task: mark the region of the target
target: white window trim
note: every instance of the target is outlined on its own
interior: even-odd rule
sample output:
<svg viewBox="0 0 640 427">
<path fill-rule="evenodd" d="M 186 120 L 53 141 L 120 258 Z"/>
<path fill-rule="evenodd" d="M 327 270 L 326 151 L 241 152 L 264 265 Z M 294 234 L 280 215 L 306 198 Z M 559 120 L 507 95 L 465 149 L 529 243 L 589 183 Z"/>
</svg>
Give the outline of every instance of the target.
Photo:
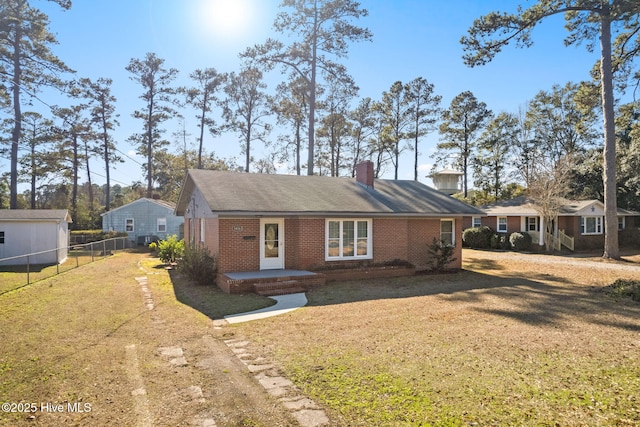
<svg viewBox="0 0 640 427">
<path fill-rule="evenodd" d="M 125 232 L 135 232 L 135 219 L 133 218 L 125 218 L 125 225 L 124 223 L 125 228 Z M 127 230 L 128 222 L 129 221 L 131 221 L 131 230 Z"/>
<path fill-rule="evenodd" d="M 446 221 L 452 223 L 451 240 L 451 246 L 454 247 L 456 246 L 456 226 L 455 219 L 451 218 L 442 218 L 440 221 L 440 242 L 445 241 L 442 237 L 442 223 Z"/>
<path fill-rule="evenodd" d="M 603 235 L 603 216 L 593 216 L 582 216 L 580 220 L 581 222 L 580 226 L 582 235 Z M 596 222 L 595 224 L 596 232 L 588 232 L 586 226 L 587 218 L 595 218 Z"/>
<path fill-rule="evenodd" d="M 199 218 L 200 224 L 200 242 L 203 243 L 205 242 L 205 228 L 206 230 L 205 223 L 205 219 L 203 218 Z"/>
<path fill-rule="evenodd" d="M 508 230 L 508 222 L 507 217 L 503 216 L 498 216 L 496 222 L 497 220 L 496 228 L 497 232 L 506 233 Z M 500 220 L 503 219 L 505 220 L 504 225 L 504 230 L 500 229 Z"/>
<path fill-rule="evenodd" d="M 481 217 L 479 216 L 473 216 L 472 219 L 472 228 L 478 228 L 482 226 Z M 478 224 L 476 224 L 476 221 L 478 221 Z"/>
<path fill-rule="evenodd" d="M 157 218 L 157 232 L 160 233 L 165 233 L 167 230 L 167 218 L 165 217 L 161 217 Z M 164 226 L 164 230 L 159 229 L 161 228 L 159 227 Z"/>
<path fill-rule="evenodd" d="M 526 226 L 526 230 L 527 232 L 534 231 L 538 231 L 538 217 L 528 217 Z M 531 226 L 535 227 L 534 228 L 532 231 Z M 533 219 L 533 223 L 532 221 Z"/>
<path fill-rule="evenodd" d="M 624 216 L 618 216 L 618 230 L 624 230 L 626 227 L 626 217 Z"/>
<path fill-rule="evenodd" d="M 325 261 L 353 260 L 372 259 L 373 257 L 373 236 L 372 219 L 368 218 L 329 218 L 325 220 Z M 352 221 L 356 223 L 355 228 L 355 232 L 357 233 L 357 222 L 367 221 L 367 255 L 357 255 L 357 246 L 354 250 L 354 256 L 343 256 L 343 225 L 344 221 Z M 340 227 L 339 256 L 329 256 L 329 222 L 340 222 Z M 358 237 L 354 236 L 356 247 Z"/>
</svg>

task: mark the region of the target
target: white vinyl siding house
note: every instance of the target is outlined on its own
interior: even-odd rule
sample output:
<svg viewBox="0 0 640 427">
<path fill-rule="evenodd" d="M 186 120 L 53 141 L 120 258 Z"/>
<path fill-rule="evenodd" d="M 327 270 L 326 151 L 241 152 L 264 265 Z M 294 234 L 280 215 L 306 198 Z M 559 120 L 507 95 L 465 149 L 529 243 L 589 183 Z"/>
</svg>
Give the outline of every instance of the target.
<svg viewBox="0 0 640 427">
<path fill-rule="evenodd" d="M 68 257 L 69 234 L 68 224 L 72 222 L 71 218 L 67 210 L 0 210 L 0 259 L 13 258 L 13 259 L 0 262 L 5 265 L 19 265 L 27 263 L 27 257 L 22 255 L 32 254 L 28 260 L 29 264 L 55 264 L 64 262 Z"/>
</svg>

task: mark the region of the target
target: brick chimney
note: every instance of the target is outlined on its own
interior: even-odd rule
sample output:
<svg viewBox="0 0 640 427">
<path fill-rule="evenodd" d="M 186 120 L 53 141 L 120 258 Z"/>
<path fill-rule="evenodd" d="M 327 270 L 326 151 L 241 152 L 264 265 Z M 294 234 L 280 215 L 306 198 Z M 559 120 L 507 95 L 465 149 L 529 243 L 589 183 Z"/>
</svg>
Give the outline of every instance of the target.
<svg viewBox="0 0 640 427">
<path fill-rule="evenodd" d="M 374 171 L 373 162 L 368 160 L 363 162 L 356 165 L 356 178 L 357 182 L 367 187 L 374 188 Z"/>
</svg>

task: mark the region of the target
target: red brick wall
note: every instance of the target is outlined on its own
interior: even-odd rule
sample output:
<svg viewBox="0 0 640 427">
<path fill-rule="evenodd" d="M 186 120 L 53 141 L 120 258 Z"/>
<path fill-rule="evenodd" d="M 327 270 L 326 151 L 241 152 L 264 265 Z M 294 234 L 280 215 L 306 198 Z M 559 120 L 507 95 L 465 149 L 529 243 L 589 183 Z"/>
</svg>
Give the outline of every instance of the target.
<svg viewBox="0 0 640 427">
<path fill-rule="evenodd" d="M 373 259 L 364 262 L 382 263 L 396 260 L 407 261 L 421 268 L 427 268 L 427 247 L 432 241 L 433 237 L 440 238 L 440 219 L 376 218 L 373 222 Z M 247 271 L 260 270 L 260 219 L 230 219 L 208 220 L 205 233 L 207 247 L 212 251 L 217 250 L 219 272 Z M 325 218 L 285 218 L 285 269 L 321 269 L 328 266 L 359 264 L 363 261 L 325 261 Z M 457 261 L 452 264 L 451 268 L 461 268 L 461 243 L 462 221 L 457 218 L 455 232 Z M 234 227 L 242 227 L 242 231 L 234 231 Z M 219 239 L 213 239 L 217 233 Z"/>
<path fill-rule="evenodd" d="M 260 269 L 260 220 L 256 218 L 254 219 L 219 219 L 219 247 L 218 266 L 219 272 L 246 271 L 255 271 Z M 234 227 L 241 227 L 241 231 L 234 231 Z"/>
<path fill-rule="evenodd" d="M 378 263 L 392 261 L 396 259 L 408 261 L 408 254 L 407 250 L 408 244 L 408 222 L 406 218 L 396 219 L 391 219 L 377 218 L 373 220 L 373 262 Z"/>
<path fill-rule="evenodd" d="M 325 253 L 325 220 L 322 218 L 289 218 L 285 220 L 285 268 L 300 269 L 312 269 L 324 265 Z"/>
<path fill-rule="evenodd" d="M 211 254 L 217 257 L 219 256 L 220 245 L 219 244 L 219 218 L 210 218 L 205 220 L 205 240 L 204 244 L 209 250 Z"/>
<path fill-rule="evenodd" d="M 500 232 L 500 234 L 509 234 L 522 231 L 521 228 L 521 223 L 522 219 L 518 216 L 506 216 L 507 220 L 507 231 Z M 494 232 L 498 232 L 498 216 L 489 216 L 487 217 L 482 217 L 481 221 L 481 225 L 490 227 Z"/>
<path fill-rule="evenodd" d="M 428 219 L 401 218 L 403 219 L 374 219 L 374 262 L 379 263 L 396 260 L 408 261 L 419 269 L 425 269 L 431 266 L 428 253 L 428 245 L 432 243 L 434 237 L 440 239 L 440 218 Z M 457 260 L 448 267 L 452 268 L 461 268 L 462 245 L 461 236 L 463 223 L 461 219 L 455 219 L 455 256 Z"/>
</svg>

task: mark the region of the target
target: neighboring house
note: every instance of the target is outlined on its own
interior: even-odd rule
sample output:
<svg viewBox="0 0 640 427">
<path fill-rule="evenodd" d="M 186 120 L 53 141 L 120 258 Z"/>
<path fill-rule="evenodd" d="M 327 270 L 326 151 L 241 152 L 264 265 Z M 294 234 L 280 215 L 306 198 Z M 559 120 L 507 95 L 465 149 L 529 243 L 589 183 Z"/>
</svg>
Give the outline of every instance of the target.
<svg viewBox="0 0 640 427">
<path fill-rule="evenodd" d="M 157 199 L 143 198 L 106 212 L 102 214 L 102 229 L 106 232 L 111 231 L 127 233 L 129 240 L 138 245 L 147 244 L 156 239 L 162 240 L 175 234 L 180 240 L 183 236 L 182 229 L 184 218 L 175 215 L 175 204 Z"/>
<path fill-rule="evenodd" d="M 557 223 L 552 224 L 553 236 L 559 239 L 559 244 L 563 244 L 572 250 L 584 250 L 598 248 L 604 246 L 604 204 L 597 200 L 574 201 L 566 200 L 562 206 L 559 213 Z M 466 219 L 463 228 L 475 227 L 483 225 L 488 226 L 497 232 L 509 234 L 516 232 L 525 231 L 531 233 L 534 243 L 544 246 L 544 233 L 546 226 L 543 219 L 534 206 L 524 195 L 513 199 L 486 206 L 480 208 L 486 213 L 485 217 L 476 216 Z M 640 213 L 622 209 L 618 209 L 618 230 L 622 234 L 629 228 L 637 226 L 637 217 Z"/>
<path fill-rule="evenodd" d="M 3 261 L 3 265 L 32 264 L 55 264 L 64 262 L 68 257 L 69 234 L 68 224 L 73 221 L 67 210 L 46 210 L 0 210 L 0 260 L 5 258 L 18 257 L 11 260 Z M 21 255 L 38 253 L 27 258 Z"/>
<path fill-rule="evenodd" d="M 219 286 L 227 292 L 238 292 L 229 273 L 286 269 L 320 271 L 389 264 L 398 261 L 409 263 L 419 269 L 429 268 L 428 246 L 434 238 L 454 245 L 456 260 L 448 267 L 460 269 L 461 265 L 461 244 L 462 216 L 482 215 L 481 211 L 418 182 L 374 179 L 372 162 L 366 162 L 357 166 L 357 178 L 255 174 L 202 170 L 189 170 L 175 212 L 185 217 L 185 240 L 193 244 L 203 244 L 217 259 Z"/>
</svg>

